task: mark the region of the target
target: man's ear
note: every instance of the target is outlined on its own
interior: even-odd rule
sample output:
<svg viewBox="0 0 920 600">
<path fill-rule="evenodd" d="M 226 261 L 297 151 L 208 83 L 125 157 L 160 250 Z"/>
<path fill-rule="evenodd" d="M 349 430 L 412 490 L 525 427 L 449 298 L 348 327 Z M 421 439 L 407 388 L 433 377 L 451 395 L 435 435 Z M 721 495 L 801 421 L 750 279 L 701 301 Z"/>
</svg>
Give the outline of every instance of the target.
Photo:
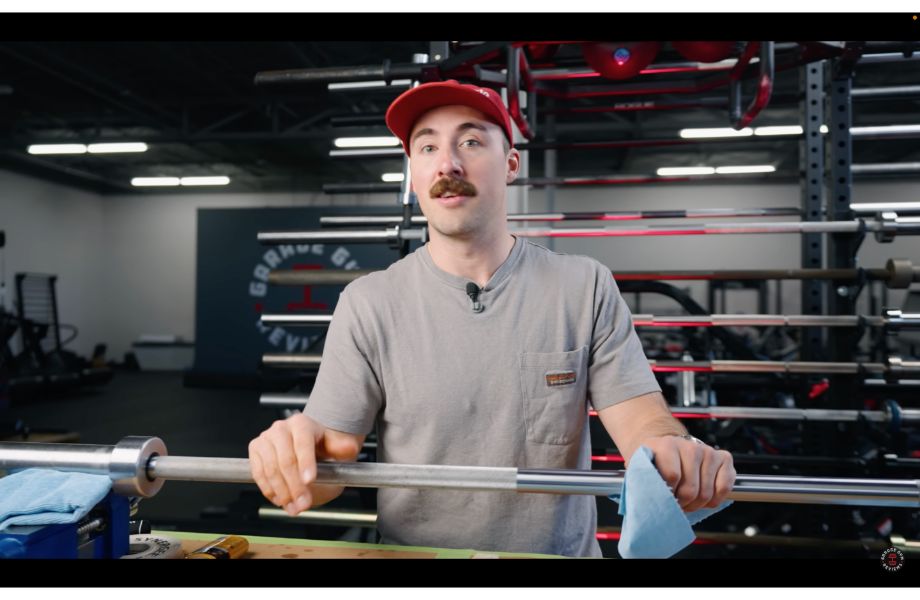
<svg viewBox="0 0 920 600">
<path fill-rule="evenodd" d="M 521 165 L 521 157 L 519 152 L 516 148 L 511 148 L 506 159 L 506 184 L 512 183 L 517 177 L 520 171 Z"/>
</svg>

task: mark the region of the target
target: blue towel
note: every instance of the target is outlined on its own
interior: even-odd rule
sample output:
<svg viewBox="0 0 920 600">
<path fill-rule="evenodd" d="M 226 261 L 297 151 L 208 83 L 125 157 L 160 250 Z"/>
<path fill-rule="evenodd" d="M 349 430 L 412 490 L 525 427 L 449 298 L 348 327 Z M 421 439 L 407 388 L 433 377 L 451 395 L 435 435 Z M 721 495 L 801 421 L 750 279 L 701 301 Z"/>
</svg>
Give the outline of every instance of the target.
<svg viewBox="0 0 920 600">
<path fill-rule="evenodd" d="M 726 501 L 715 508 L 700 509 L 691 513 L 685 513 L 652 462 L 652 451 L 642 445 L 631 458 L 620 495 L 613 495 L 609 498 L 619 503 L 619 514 L 624 516 L 618 550 L 622 558 L 668 558 L 687 546 L 695 539 L 691 526 L 730 505 L 733 501 Z"/>
<path fill-rule="evenodd" d="M 74 523 L 79 521 L 97 504 L 105 498 L 113 484 L 108 476 L 65 472 L 45 469 L 31 468 L 0 478 L 0 533 L 13 525 L 34 525 Z"/>
</svg>

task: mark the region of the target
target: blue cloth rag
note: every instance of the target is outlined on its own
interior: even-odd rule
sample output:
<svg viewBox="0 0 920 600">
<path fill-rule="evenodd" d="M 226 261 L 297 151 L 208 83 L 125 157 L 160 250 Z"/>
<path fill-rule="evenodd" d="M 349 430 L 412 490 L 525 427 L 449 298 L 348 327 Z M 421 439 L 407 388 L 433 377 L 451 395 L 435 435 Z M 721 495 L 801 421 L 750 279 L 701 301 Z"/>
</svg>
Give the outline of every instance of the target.
<svg viewBox="0 0 920 600">
<path fill-rule="evenodd" d="M 0 478 L 0 533 L 14 525 L 35 525 L 75 523 L 82 519 L 97 504 L 105 498 L 112 486 L 109 476 L 66 472 L 45 469 L 31 468 Z"/>
<path fill-rule="evenodd" d="M 652 462 L 652 450 L 642 445 L 631 458 L 620 494 L 609 498 L 619 503 L 619 513 L 624 518 L 617 550 L 623 558 L 668 558 L 692 543 L 695 537 L 691 526 L 730 505 L 733 501 L 726 501 L 715 508 L 705 508 L 686 514 Z"/>
</svg>

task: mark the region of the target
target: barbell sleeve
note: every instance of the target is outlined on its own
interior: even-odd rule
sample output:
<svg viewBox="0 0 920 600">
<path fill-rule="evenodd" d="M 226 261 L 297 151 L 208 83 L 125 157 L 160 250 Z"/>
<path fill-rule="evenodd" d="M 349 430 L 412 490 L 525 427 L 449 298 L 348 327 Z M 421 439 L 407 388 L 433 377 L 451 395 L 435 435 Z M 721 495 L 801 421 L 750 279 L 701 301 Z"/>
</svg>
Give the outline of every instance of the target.
<svg viewBox="0 0 920 600">
<path fill-rule="evenodd" d="M 163 481 L 150 475 L 148 467 L 151 457 L 167 455 L 166 447 L 161 439 L 155 437 L 127 436 L 114 446 L 54 443 L 0 442 L 0 470 L 31 468 L 50 468 L 63 471 L 107 475 L 113 482 L 113 490 L 120 495 L 142 497 L 152 497 L 162 488 Z"/>
</svg>

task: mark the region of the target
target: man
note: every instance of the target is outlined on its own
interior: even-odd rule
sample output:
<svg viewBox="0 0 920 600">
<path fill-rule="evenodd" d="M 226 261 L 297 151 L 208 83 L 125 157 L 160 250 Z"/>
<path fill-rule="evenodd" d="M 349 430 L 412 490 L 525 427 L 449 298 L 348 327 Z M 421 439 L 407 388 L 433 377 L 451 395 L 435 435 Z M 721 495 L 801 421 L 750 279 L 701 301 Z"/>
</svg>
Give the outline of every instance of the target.
<svg viewBox="0 0 920 600">
<path fill-rule="evenodd" d="M 508 233 L 505 192 L 520 170 L 520 154 L 513 147 L 510 118 L 499 96 L 491 89 L 448 81 L 421 85 L 402 94 L 390 107 L 385 118 L 410 158 L 411 186 L 428 221 L 429 243 L 385 270 L 354 280 L 341 294 L 328 333 L 318 377 L 304 413 L 276 423 L 249 444 L 252 475 L 266 497 L 293 515 L 336 498 L 343 488 L 315 484 L 316 460 L 355 461 L 366 434 L 378 425 L 380 462 L 530 468 L 591 469 L 587 404 L 593 405 L 620 452 L 628 459 L 642 444 L 653 451 L 656 466 L 686 512 L 718 505 L 728 494 L 736 477 L 730 456 L 689 437 L 685 428 L 671 416 L 609 270 L 591 257 L 561 255 Z M 410 545 L 601 556 L 596 539 L 596 504 L 593 496 L 392 489 L 378 490 L 378 527 L 384 542 Z"/>
</svg>

